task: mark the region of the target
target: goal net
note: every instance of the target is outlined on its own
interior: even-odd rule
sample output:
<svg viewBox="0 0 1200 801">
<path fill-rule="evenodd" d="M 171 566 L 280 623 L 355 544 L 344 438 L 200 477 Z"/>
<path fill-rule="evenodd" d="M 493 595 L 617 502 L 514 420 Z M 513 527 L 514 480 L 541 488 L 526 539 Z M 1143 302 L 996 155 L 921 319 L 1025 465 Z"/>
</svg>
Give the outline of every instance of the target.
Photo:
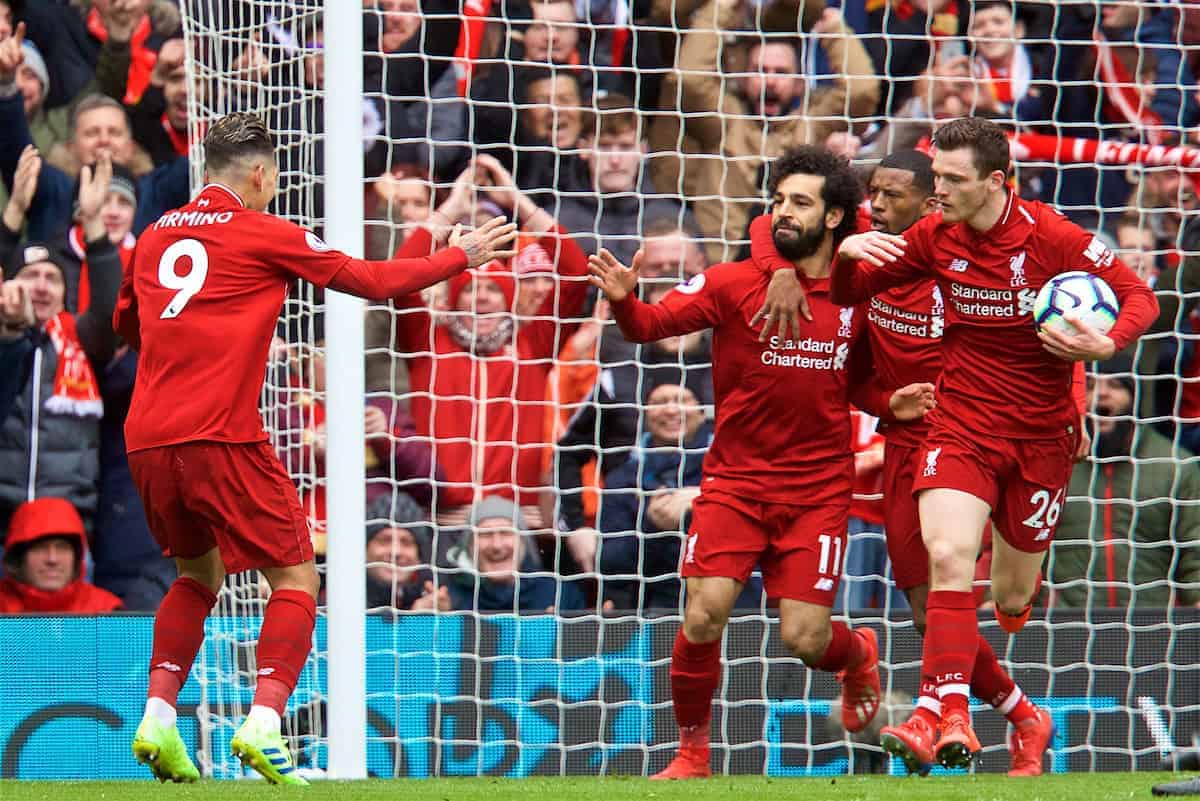
<svg viewBox="0 0 1200 801">
<path fill-rule="evenodd" d="M 1021 687 L 1056 718 L 1050 770 L 1147 769 L 1200 729 L 1200 466 L 1191 452 L 1200 441 L 1198 150 L 1200 19 L 1187 4 L 850 0 L 831 9 L 803 0 L 741 3 L 723 0 L 377 0 L 363 4 L 364 245 L 368 258 L 429 254 L 451 225 L 503 214 L 522 224 L 518 256 L 471 283 L 455 282 L 368 309 L 366 351 L 366 623 L 367 769 L 375 776 L 655 773 L 677 746 L 667 669 L 682 607 L 678 565 L 712 420 L 711 344 L 703 335 L 639 346 L 624 341 L 586 281 L 583 257 L 605 247 L 627 264 L 640 246 L 646 298 L 747 252 L 746 224 L 765 209 L 766 166 L 793 143 L 821 144 L 849 156 L 867 173 L 888 152 L 926 146 L 937 121 L 974 112 L 997 119 L 1011 131 L 1017 192 L 1053 205 L 1092 231 L 1154 285 L 1163 314 L 1129 359 L 1102 365 L 1090 409 L 1098 434 L 1092 456 L 1077 467 L 1067 498 L 1046 499 L 1042 513 L 1061 524 L 1046 564 L 1042 608 L 1019 636 L 1005 637 L 985 610 L 980 626 Z M 323 68 L 323 7 L 314 0 L 184 0 L 193 142 L 222 114 L 241 109 L 263 114 L 279 139 L 280 193 L 273 211 L 319 232 L 324 218 L 324 149 L 331 133 L 322 100 L 340 86 Z M 723 647 L 724 673 L 714 706 L 714 769 L 784 776 L 896 770 L 869 736 L 847 739 L 832 715 L 838 684 L 790 656 L 779 640 L 778 619 L 754 578 L 739 601 Z M 262 399 L 263 419 L 308 511 L 320 554 L 339 546 L 325 535 L 325 491 L 339 471 L 324 461 L 325 386 L 338 380 L 338 365 L 325 363 L 323 293 L 297 283 L 285 305 Z M 879 632 L 891 720 L 908 715 L 917 686 L 921 643 L 886 561 L 877 476 L 881 446 L 873 418 L 855 418 L 859 479 L 847 553 L 837 612 Z M 239 776 L 226 744 L 251 697 L 254 641 L 267 590 L 255 576 L 229 580 L 195 674 L 200 756 L 210 775 Z M 324 616 L 285 725 L 303 766 L 324 770 L 329 739 Z M 1007 769 L 1006 722 L 981 704 L 975 721 L 985 748 L 980 770 Z M 520 520 L 518 534 L 488 525 L 499 519 Z M 201 180 L 200 150 L 193 143 L 194 178 Z"/>
</svg>

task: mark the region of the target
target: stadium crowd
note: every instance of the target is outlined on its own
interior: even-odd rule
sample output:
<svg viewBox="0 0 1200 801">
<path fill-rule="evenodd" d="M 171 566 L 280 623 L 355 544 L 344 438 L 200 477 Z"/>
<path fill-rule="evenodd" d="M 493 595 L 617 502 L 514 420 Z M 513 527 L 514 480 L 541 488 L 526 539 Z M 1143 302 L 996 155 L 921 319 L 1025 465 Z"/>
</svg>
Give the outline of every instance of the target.
<svg viewBox="0 0 1200 801">
<path fill-rule="evenodd" d="M 881 156 L 907 148 L 925 149 L 939 121 L 969 114 L 995 119 L 1013 133 L 1169 146 L 1200 146 L 1200 6 L 1123 2 L 1068 4 L 982 0 L 771 0 L 484 0 L 461 7 L 458 0 L 364 0 L 364 144 L 367 258 L 426 255 L 445 244 L 454 226 L 502 215 L 521 225 L 518 255 L 369 312 L 368 397 L 364 406 L 369 606 L 404 611 L 680 610 L 679 556 L 712 430 L 711 341 L 704 333 L 634 345 L 610 322 L 608 305 L 586 284 L 587 256 L 605 247 L 626 265 L 642 250 L 642 297 L 651 301 L 715 263 L 749 257 L 749 223 L 763 211 L 767 164 L 794 144 L 818 144 L 855 161 L 865 181 Z M 0 0 L 0 257 L 5 277 L 0 303 L 0 612 L 154 610 L 175 576 L 149 530 L 125 460 L 124 428 L 138 357 L 111 329 L 118 284 L 142 229 L 192 197 L 190 149 L 204 129 L 201 109 L 260 111 L 279 141 L 283 188 L 276 207 L 313 224 L 321 220 L 321 17 L 303 3 L 206 3 L 213 23 L 255 13 L 256 35 L 185 39 L 174 0 Z M 1134 348 L 1088 368 L 1092 453 L 1077 465 L 1047 567 L 1043 603 L 1070 607 L 1200 605 L 1200 262 L 1200 171 L 1163 164 L 1021 161 L 1013 177 L 1022 197 L 1045 200 L 1105 241 L 1156 290 L 1161 311 L 1155 326 Z M 326 366 L 321 316 L 290 303 L 273 354 L 263 412 L 278 453 L 296 482 L 320 555 L 326 548 L 324 479 Z M 905 604 L 889 587 L 879 481 L 884 449 L 875 418 L 855 412 L 857 495 L 840 605 L 847 610 Z M 737 607 L 761 609 L 762 589 L 751 581 Z M 188 50 L 220 77 L 186 65 Z"/>
</svg>

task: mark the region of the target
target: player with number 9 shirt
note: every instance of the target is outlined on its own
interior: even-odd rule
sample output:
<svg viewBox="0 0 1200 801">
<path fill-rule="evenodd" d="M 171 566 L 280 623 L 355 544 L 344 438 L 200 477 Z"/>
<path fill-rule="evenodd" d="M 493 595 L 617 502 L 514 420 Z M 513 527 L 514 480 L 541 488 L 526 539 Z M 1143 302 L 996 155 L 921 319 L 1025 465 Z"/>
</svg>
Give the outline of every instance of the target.
<svg viewBox="0 0 1200 801">
<path fill-rule="evenodd" d="M 925 217 L 899 236 L 870 232 L 845 239 L 832 272 L 833 298 L 840 303 L 863 302 L 883 290 L 930 278 L 936 279 L 945 303 L 946 327 L 937 406 L 917 464 L 913 487 L 931 567 L 922 670 L 933 677 L 941 705 L 940 737 L 933 749 L 937 760 L 948 767 L 964 767 L 981 748 L 970 723 L 967 701 L 979 637 L 971 584 L 982 531 L 991 516 L 999 534 L 993 541 L 992 591 L 997 617 L 1005 631 L 1016 632 L 1025 622 L 1054 530 L 1081 431 L 1071 391 L 1074 361 L 1105 360 L 1134 341 L 1158 315 L 1153 292 L 1098 240 L 1042 203 L 1020 199 L 1007 185 L 1010 163 L 1008 139 L 999 125 L 974 117 L 947 122 L 934 134 L 934 185 L 941 213 Z M 1037 292 L 1053 275 L 1079 269 L 1104 278 L 1120 298 L 1120 318 L 1107 336 L 1072 318 L 1078 334 L 1034 328 L 1032 313 Z"/>
<path fill-rule="evenodd" d="M 125 429 L 130 468 L 152 531 L 165 552 L 176 558 L 179 576 L 162 601 L 156 615 L 146 711 L 133 742 L 133 752 L 161 781 L 191 782 L 199 778 L 175 726 L 175 702 L 203 640 L 205 620 L 227 573 L 259 569 L 272 587 L 257 647 L 258 676 L 251 712 L 232 740 L 233 749 L 245 764 L 276 784 L 302 784 L 280 732 L 280 717 L 310 650 L 319 582 L 308 527 L 294 487 L 266 440 L 258 405 L 275 326 L 290 283 L 297 278 L 362 297 L 384 299 L 429 286 L 495 258 L 509 257 L 516 227 L 497 217 L 470 234 L 455 230 L 449 248 L 430 257 L 373 262 L 356 259 L 329 247 L 315 234 L 265 212 L 276 194 L 278 175 L 271 134 L 253 114 L 235 113 L 216 121 L 204 138 L 206 184 L 188 205 L 163 215 L 143 233 L 122 281 L 113 328 L 139 353 L 138 373 Z"/>
</svg>

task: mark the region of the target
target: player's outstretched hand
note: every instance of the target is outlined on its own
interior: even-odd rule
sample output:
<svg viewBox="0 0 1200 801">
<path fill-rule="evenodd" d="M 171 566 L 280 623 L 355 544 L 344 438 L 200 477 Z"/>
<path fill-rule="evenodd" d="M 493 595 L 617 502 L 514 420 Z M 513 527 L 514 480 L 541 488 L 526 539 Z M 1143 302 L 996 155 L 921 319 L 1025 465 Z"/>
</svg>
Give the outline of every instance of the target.
<svg viewBox="0 0 1200 801">
<path fill-rule="evenodd" d="M 877 267 L 892 262 L 904 255 L 906 243 L 903 237 L 876 231 L 871 231 L 847 237 L 841 244 L 838 251 L 838 258 L 845 261 L 862 261 Z"/>
<path fill-rule="evenodd" d="M 588 281 L 602 290 L 611 302 L 620 302 L 626 299 L 637 287 L 643 256 L 642 249 L 635 252 L 631 267 L 625 267 L 607 249 L 601 249 L 599 253 L 588 258 L 590 276 Z"/>
<path fill-rule="evenodd" d="M 806 295 L 795 270 L 780 269 L 775 272 L 768 286 L 766 297 L 763 305 L 749 323 L 752 329 L 761 321 L 766 320 L 759 337 L 759 341 L 766 341 L 770 335 L 773 326 L 781 337 L 794 340 L 800 337 L 800 315 L 811 322 L 812 318 Z"/>
<path fill-rule="evenodd" d="M 906 421 L 919 419 L 936 407 L 935 388 L 932 383 L 912 383 L 893 392 L 889 400 L 889 407 L 897 420 Z"/>
<path fill-rule="evenodd" d="M 1073 314 L 1069 313 L 1062 318 L 1075 328 L 1078 333 L 1072 335 L 1044 327 L 1038 329 L 1038 335 L 1045 349 L 1053 355 L 1066 361 L 1103 361 L 1112 357 L 1116 352 L 1115 344 L 1111 338 L 1101 333 Z"/>
<path fill-rule="evenodd" d="M 449 246 L 462 248 L 467 256 L 469 268 L 474 268 L 496 259 L 507 259 L 515 256 L 516 251 L 507 247 L 513 243 L 517 233 L 517 224 L 507 223 L 505 218 L 498 216 L 489 220 L 473 231 L 464 233 L 461 225 L 457 225 L 449 239 Z"/>
</svg>

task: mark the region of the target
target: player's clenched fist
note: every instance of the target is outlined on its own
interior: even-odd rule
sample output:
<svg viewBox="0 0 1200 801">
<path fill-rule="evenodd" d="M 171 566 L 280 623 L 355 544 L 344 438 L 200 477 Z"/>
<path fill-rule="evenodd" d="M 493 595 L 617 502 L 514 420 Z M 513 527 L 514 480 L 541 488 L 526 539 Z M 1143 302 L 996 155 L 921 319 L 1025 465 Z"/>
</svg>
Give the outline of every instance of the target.
<svg viewBox="0 0 1200 801">
<path fill-rule="evenodd" d="M 463 233 L 461 224 L 456 227 L 450 237 L 449 246 L 461 248 L 467 255 L 468 267 L 474 268 L 496 259 L 506 259 L 514 256 L 516 251 L 507 247 L 512 244 L 516 236 L 517 228 L 516 223 L 507 223 L 504 217 L 494 217 L 473 231 Z"/>
<path fill-rule="evenodd" d="M 875 231 L 849 236 L 841 244 L 838 251 L 838 258 L 845 261 L 863 261 L 873 266 L 879 266 L 891 262 L 904 255 L 906 243 L 903 237 Z"/>
<path fill-rule="evenodd" d="M 640 249 L 635 253 L 631 267 L 625 267 L 607 249 L 601 249 L 598 255 L 590 256 L 588 260 L 590 276 L 589 281 L 603 291 L 611 302 L 622 302 L 636 289 L 644 253 Z"/>
<path fill-rule="evenodd" d="M 935 388 L 932 383 L 913 383 L 896 390 L 889 399 L 889 407 L 898 421 L 909 421 L 919 419 L 936 407 Z"/>
</svg>

